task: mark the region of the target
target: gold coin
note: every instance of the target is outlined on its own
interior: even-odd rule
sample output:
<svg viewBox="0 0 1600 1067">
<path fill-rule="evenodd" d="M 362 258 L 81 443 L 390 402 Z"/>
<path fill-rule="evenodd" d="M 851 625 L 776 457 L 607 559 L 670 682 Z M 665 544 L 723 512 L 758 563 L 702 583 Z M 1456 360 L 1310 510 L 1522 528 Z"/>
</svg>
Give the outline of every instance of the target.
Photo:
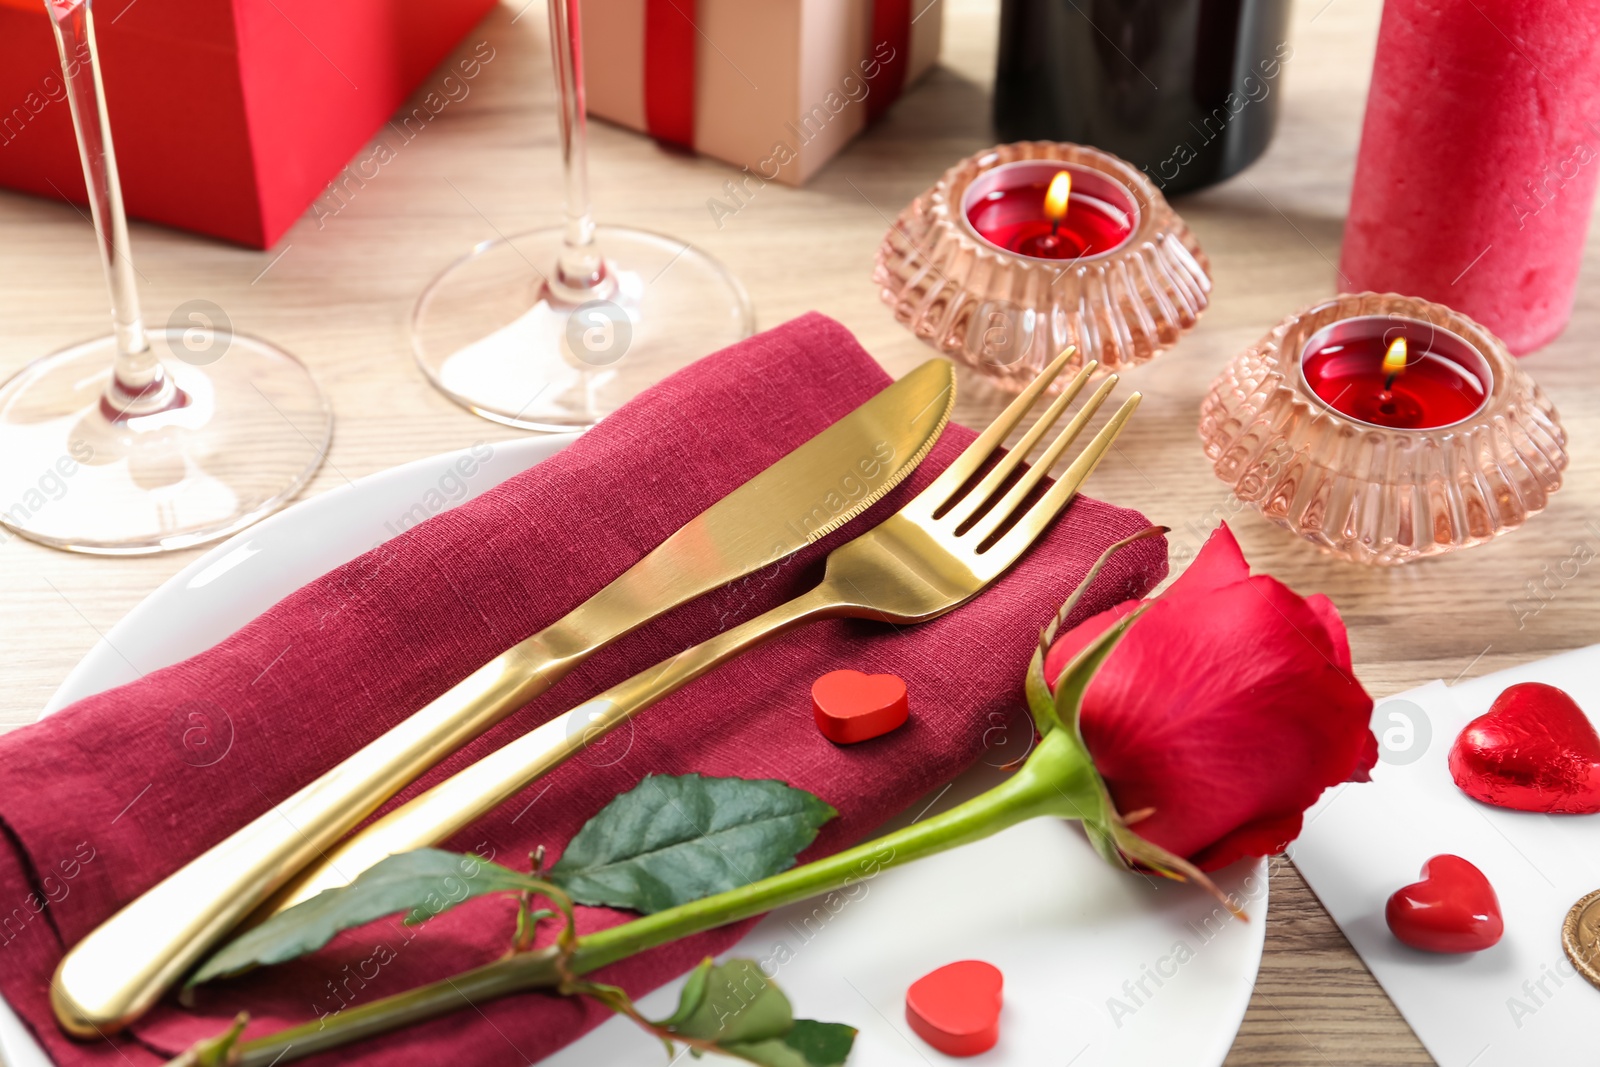
<svg viewBox="0 0 1600 1067">
<path fill-rule="evenodd" d="M 1563 924 L 1562 941 L 1564 951 L 1576 969 L 1590 984 L 1600 988 L 1600 889 L 1583 896 L 1572 906 Z"/>
</svg>

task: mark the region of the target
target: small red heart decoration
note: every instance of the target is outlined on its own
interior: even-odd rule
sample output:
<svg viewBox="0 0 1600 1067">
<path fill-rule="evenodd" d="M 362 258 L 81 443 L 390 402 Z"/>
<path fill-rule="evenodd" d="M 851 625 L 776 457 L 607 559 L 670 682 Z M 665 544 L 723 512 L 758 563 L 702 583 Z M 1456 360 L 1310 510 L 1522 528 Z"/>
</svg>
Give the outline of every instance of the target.
<svg viewBox="0 0 1600 1067">
<path fill-rule="evenodd" d="M 906 1018 L 913 1031 L 935 1049 L 952 1056 L 973 1056 L 992 1048 L 998 1041 L 1003 989 L 1003 973 L 991 964 L 975 959 L 947 964 L 912 983 L 906 994 Z"/>
<path fill-rule="evenodd" d="M 1585 814 L 1600 812 L 1600 735 L 1572 698 L 1559 688 L 1541 683 L 1521 683 L 1504 690 L 1485 714 L 1466 724 L 1449 752 L 1449 768 L 1458 787 L 1470 796 L 1488 804 L 1519 810 L 1550 813 Z"/>
<path fill-rule="evenodd" d="M 824 675 L 812 684 L 814 718 L 819 729 L 829 740 L 839 744 L 851 744 L 877 737 L 896 729 L 907 720 L 909 711 L 906 683 L 893 674 L 867 675 L 854 670 L 837 670 Z"/>
<path fill-rule="evenodd" d="M 1386 922 L 1397 939 L 1415 949 L 1438 953 L 1467 953 L 1489 948 L 1499 941 L 1503 932 L 1503 921 L 1497 897 L 1486 876 L 1474 865 L 1458 856 L 1446 854 L 1433 857 L 1422 866 L 1421 880 L 1396 891 L 1386 903 Z"/>
</svg>

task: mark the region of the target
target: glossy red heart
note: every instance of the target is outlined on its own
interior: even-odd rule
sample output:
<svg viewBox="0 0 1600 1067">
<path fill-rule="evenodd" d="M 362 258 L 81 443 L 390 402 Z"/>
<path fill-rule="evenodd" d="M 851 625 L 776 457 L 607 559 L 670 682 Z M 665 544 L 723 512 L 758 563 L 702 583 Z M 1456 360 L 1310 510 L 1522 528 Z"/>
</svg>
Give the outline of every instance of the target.
<svg viewBox="0 0 1600 1067">
<path fill-rule="evenodd" d="M 851 744 L 880 736 L 897 728 L 907 720 L 909 708 L 906 684 L 900 677 L 889 674 L 867 675 L 855 670 L 837 670 L 822 676 L 812 686 L 813 707 L 816 724 L 824 735 L 837 744 Z"/>
<path fill-rule="evenodd" d="M 1571 697 L 1559 688 L 1541 683 L 1521 683 L 1504 690 L 1485 714 L 1471 721 L 1459 734 L 1449 754 L 1449 767 L 1457 786 L 1474 799 L 1505 808 L 1548 813 L 1585 814 L 1600 812 L 1600 735 Z"/>
<path fill-rule="evenodd" d="M 1485 875 L 1476 866 L 1458 856 L 1443 854 L 1428 860 L 1421 869 L 1421 880 L 1396 891 L 1388 900 L 1385 919 L 1396 938 L 1414 948 L 1435 953 L 1465 953 L 1483 950 L 1499 942 L 1503 932 L 1503 921 L 1497 896 Z"/>
<path fill-rule="evenodd" d="M 935 1049 L 952 1056 L 974 1056 L 991 1048 L 998 1042 L 1003 990 L 1003 973 L 991 964 L 976 960 L 966 960 L 945 965 L 919 979 L 911 985 L 906 994 L 906 1018 L 913 1031 Z"/>
</svg>

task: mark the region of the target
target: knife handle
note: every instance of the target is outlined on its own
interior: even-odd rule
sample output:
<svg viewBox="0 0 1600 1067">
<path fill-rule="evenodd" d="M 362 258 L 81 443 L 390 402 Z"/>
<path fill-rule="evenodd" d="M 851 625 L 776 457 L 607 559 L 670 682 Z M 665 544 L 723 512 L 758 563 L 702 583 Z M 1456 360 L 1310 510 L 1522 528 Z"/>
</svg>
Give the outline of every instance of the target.
<svg viewBox="0 0 1600 1067">
<path fill-rule="evenodd" d="M 421 773 L 548 688 L 587 655 L 593 645 L 564 619 L 496 657 L 416 713 L 145 892 L 80 941 L 61 961 L 51 986 L 51 1002 L 61 1026 L 75 1036 L 91 1038 L 119 1030 L 149 1008 L 221 938 L 288 879 Z"/>
<path fill-rule="evenodd" d="M 262 919 L 327 890 L 349 884 L 357 875 L 390 855 L 443 842 L 647 707 L 760 642 L 810 620 L 844 612 L 844 603 L 825 581 L 815 589 L 635 675 L 501 747 L 365 827 L 301 871 L 255 918 Z M 538 802 L 536 796 L 513 822 Z"/>
</svg>

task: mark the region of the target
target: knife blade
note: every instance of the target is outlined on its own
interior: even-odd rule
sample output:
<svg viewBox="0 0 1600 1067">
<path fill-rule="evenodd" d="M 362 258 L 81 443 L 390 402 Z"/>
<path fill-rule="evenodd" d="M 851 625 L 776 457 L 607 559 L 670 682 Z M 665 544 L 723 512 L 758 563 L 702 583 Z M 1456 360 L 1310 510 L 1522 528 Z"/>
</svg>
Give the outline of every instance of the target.
<svg viewBox="0 0 1600 1067">
<path fill-rule="evenodd" d="M 50 984 L 53 1010 L 65 1031 L 90 1038 L 120 1030 L 145 1012 L 225 934 L 305 865 L 417 776 L 546 690 L 585 658 L 673 608 L 778 561 L 850 521 L 899 484 L 927 455 L 948 421 L 955 395 L 953 365 L 939 358 L 923 364 L 693 518 L 630 568 L 566 616 L 488 662 L 440 697 L 135 899 L 68 951 Z"/>
</svg>

